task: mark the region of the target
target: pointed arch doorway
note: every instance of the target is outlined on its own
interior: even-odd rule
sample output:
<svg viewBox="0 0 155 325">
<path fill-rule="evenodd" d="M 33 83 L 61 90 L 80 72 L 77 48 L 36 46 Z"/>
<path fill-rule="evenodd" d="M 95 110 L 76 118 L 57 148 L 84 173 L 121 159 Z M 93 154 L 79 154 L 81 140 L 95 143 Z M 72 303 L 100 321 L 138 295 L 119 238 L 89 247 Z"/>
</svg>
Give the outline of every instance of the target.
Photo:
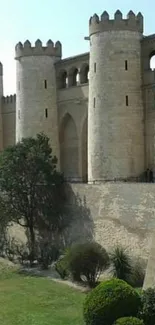
<svg viewBox="0 0 155 325">
<path fill-rule="evenodd" d="M 82 131 L 82 181 L 86 183 L 88 180 L 88 119 L 87 117 L 84 121 Z"/>
<path fill-rule="evenodd" d="M 78 139 L 76 126 L 74 121 L 71 115 L 67 113 L 64 117 L 61 124 L 60 131 L 60 158 L 61 170 L 64 174 L 65 178 L 69 181 L 78 181 L 79 177 L 79 167 L 78 169 L 79 164 L 78 143 Z"/>
</svg>

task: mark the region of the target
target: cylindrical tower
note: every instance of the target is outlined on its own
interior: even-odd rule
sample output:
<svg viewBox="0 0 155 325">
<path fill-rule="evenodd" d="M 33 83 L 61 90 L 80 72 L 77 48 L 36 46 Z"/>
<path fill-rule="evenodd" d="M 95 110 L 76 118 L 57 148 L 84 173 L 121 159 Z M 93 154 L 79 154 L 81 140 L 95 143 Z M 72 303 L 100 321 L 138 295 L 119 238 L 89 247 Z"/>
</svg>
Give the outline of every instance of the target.
<svg viewBox="0 0 155 325">
<path fill-rule="evenodd" d="M 20 141 L 24 137 L 34 137 L 38 133 L 44 132 L 50 139 L 53 152 L 57 157 L 59 162 L 59 150 L 58 133 L 57 110 L 56 85 L 55 66 L 55 62 L 61 58 L 61 43 L 57 42 L 54 47 L 53 41 L 49 40 L 46 47 L 43 47 L 41 41 L 38 39 L 35 43 L 35 47 L 32 47 L 30 42 L 26 41 L 24 44 L 20 43 L 17 44 L 15 49 L 16 67 L 16 92 L 17 96 L 16 105 L 16 141 Z"/>
<path fill-rule="evenodd" d="M 89 89 L 88 126 L 88 181 L 91 182 L 131 179 L 140 175 L 144 169 L 144 152 L 143 109 L 141 87 L 141 42 L 143 30 L 143 18 L 140 13 L 136 16 L 131 10 L 126 19 L 123 20 L 121 11 L 117 11 L 113 20 L 110 20 L 107 12 L 104 12 L 100 18 L 95 14 L 90 20 L 90 66 Z"/>
</svg>

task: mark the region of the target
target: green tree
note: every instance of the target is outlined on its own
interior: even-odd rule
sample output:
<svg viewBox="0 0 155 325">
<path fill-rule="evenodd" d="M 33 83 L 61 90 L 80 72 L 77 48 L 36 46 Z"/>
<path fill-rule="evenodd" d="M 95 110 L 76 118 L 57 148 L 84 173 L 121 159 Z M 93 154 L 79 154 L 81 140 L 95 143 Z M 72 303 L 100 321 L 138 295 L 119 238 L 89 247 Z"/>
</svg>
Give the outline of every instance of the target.
<svg viewBox="0 0 155 325">
<path fill-rule="evenodd" d="M 69 221 L 64 212 L 64 200 L 65 200 L 63 188 L 63 175 L 57 171 L 57 158 L 52 155 L 52 150 L 49 143 L 49 138 L 43 134 L 39 134 L 34 138 L 26 138 L 15 145 L 8 148 L 3 151 L 0 157 L 0 190 L 5 202 L 5 208 L 10 217 L 10 220 L 16 222 L 23 227 L 27 229 L 28 236 L 30 241 L 31 261 L 35 259 L 36 230 L 49 230 L 54 234 L 61 231 L 68 225 Z"/>
</svg>

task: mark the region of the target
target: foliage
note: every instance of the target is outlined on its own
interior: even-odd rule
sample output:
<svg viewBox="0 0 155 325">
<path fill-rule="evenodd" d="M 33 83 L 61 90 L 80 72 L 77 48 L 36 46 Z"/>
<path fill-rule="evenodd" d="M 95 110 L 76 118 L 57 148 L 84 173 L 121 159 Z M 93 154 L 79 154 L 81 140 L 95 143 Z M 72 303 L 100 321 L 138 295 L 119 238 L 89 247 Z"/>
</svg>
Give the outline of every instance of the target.
<svg viewBox="0 0 155 325">
<path fill-rule="evenodd" d="M 60 254 L 59 252 L 59 248 L 56 246 L 49 243 L 48 238 L 42 239 L 42 240 L 39 238 L 36 243 L 35 248 L 35 261 L 44 269 L 48 269 L 49 266 L 52 262 L 57 260 Z M 29 242 L 25 243 L 22 243 L 18 242 L 15 238 L 8 238 L 7 243 L 5 247 L 5 257 L 7 257 L 10 261 L 15 262 L 19 261 L 18 262 L 23 265 L 24 264 L 30 264 L 31 262 L 31 251 L 29 246 Z"/>
<path fill-rule="evenodd" d="M 53 244 L 52 246 L 52 243 L 48 241 L 48 238 L 43 240 L 43 239 L 38 242 L 38 250 L 37 259 L 39 264 L 41 265 L 42 269 L 48 269 L 49 266 L 52 262 L 57 260 L 59 256 L 59 248 L 58 248 Z"/>
<path fill-rule="evenodd" d="M 15 249 L 16 249 L 15 253 L 16 251 L 16 255 L 18 260 L 20 264 L 23 264 L 31 261 L 30 254 L 30 250 L 27 244 L 23 244 L 21 243 L 22 244 L 17 243 Z"/>
<path fill-rule="evenodd" d="M 155 289 L 151 288 L 148 289 L 142 292 L 141 296 L 142 306 L 140 313 L 140 318 L 142 318 L 145 324 L 146 325 L 154 325 L 155 323 Z"/>
<path fill-rule="evenodd" d="M 5 255 L 10 261 L 15 262 L 20 262 L 18 263 L 22 264 L 26 263 L 31 260 L 30 257 L 30 250 L 28 246 L 28 244 L 24 243 L 20 243 L 13 237 L 14 238 L 9 238 L 8 236 L 7 241 L 5 248 Z"/>
<path fill-rule="evenodd" d="M 129 256 L 126 252 L 124 248 L 117 246 L 111 254 L 112 272 L 114 277 L 121 279 L 128 282 L 130 275 L 131 277 L 132 271 L 132 267 L 131 260 Z"/>
<path fill-rule="evenodd" d="M 6 212 L 10 216 L 10 220 L 16 222 L 20 225 L 28 230 L 30 239 L 31 259 L 33 262 L 35 254 L 36 231 L 47 229 L 53 233 L 59 233 L 66 227 L 67 227 L 70 221 L 66 216 L 64 212 L 64 200 L 65 200 L 63 188 L 63 175 L 56 171 L 57 163 L 57 158 L 52 156 L 52 150 L 49 144 L 49 139 L 43 134 L 39 134 L 34 138 L 30 138 L 22 139 L 22 141 L 11 147 L 6 148 L 0 156 L 0 191 L 2 194 Z"/>
<path fill-rule="evenodd" d="M 66 256 L 62 256 L 64 257 L 60 257 L 55 264 L 55 269 L 62 279 L 65 279 L 69 277 L 68 263 L 67 262 Z"/>
<path fill-rule="evenodd" d="M 85 282 L 91 287 L 93 287 L 97 281 L 102 271 L 106 269 L 109 265 L 109 257 L 106 251 L 102 246 L 97 243 L 93 242 L 86 242 L 88 243 L 81 244 L 77 244 L 71 247 L 66 256 L 69 270 L 72 276 L 74 281 L 81 282 Z"/>
<path fill-rule="evenodd" d="M 116 325 L 144 325 L 143 320 L 138 319 L 140 318 L 132 317 L 124 317 L 117 319 L 115 323 L 113 324 Z"/>
<path fill-rule="evenodd" d="M 8 227 L 10 222 L 9 217 L 5 208 L 4 200 L 0 197 L 0 256 L 5 256 L 5 251 L 7 243 L 7 235 Z"/>
<path fill-rule="evenodd" d="M 137 316 L 138 311 L 140 307 L 141 301 L 139 294 L 129 285 L 125 281 L 118 279 L 113 278 L 112 280 L 107 281 L 100 284 L 94 289 L 90 292 L 86 298 L 84 305 L 84 319 L 87 325 L 99 325 L 103 324 L 106 325 L 110 325 L 114 323 L 118 318 L 122 317 L 133 316 Z"/>
</svg>

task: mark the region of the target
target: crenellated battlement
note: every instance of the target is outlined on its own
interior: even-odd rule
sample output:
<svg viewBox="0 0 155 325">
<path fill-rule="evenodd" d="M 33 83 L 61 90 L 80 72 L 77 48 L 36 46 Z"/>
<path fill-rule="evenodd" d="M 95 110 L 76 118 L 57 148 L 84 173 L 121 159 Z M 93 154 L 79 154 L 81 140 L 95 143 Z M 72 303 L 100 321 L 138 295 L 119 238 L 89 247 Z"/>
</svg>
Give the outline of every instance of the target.
<svg viewBox="0 0 155 325">
<path fill-rule="evenodd" d="M 129 11 L 126 18 L 124 19 L 121 11 L 117 10 L 114 15 L 114 19 L 110 19 L 108 14 L 105 10 L 103 13 L 100 18 L 97 14 L 95 14 L 90 18 L 89 25 L 89 32 L 90 36 L 95 33 L 113 30 L 124 30 L 137 31 L 141 33 L 143 33 L 143 17 L 141 13 L 139 12 L 136 16 L 133 11 Z"/>
<path fill-rule="evenodd" d="M 2 100 L 4 104 L 5 102 L 5 104 L 8 103 L 15 103 L 16 101 L 16 94 L 8 96 L 3 96 Z"/>
<path fill-rule="evenodd" d="M 46 44 L 46 46 L 43 46 L 41 41 L 39 39 L 35 41 L 35 46 L 32 46 L 29 40 L 25 41 L 23 45 L 20 41 L 16 46 L 15 49 L 15 59 L 19 59 L 20 57 L 29 56 L 50 56 L 61 57 L 62 55 L 62 46 L 60 42 L 58 41 L 54 44 L 52 40 L 48 40 L 48 41 Z"/>
</svg>

